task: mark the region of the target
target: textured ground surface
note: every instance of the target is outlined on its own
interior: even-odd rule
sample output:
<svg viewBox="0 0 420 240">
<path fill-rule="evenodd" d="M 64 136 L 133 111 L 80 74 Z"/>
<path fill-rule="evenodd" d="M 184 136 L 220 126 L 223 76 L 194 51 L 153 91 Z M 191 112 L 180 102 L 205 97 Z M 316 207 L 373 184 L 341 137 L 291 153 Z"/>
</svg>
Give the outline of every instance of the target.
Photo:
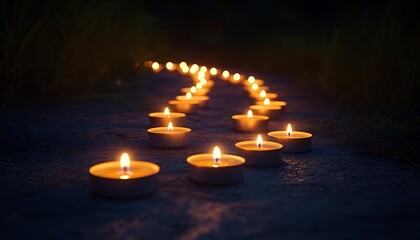
<svg viewBox="0 0 420 240">
<path fill-rule="evenodd" d="M 334 129 L 343 128 L 336 121 L 344 116 L 319 97 L 304 92 L 285 79 L 266 76 L 267 83 L 289 103 L 288 111 L 283 120 L 270 123 L 271 129 L 283 129 L 288 120 L 293 122 L 296 129 L 311 131 L 314 135 L 312 152 L 303 154 L 284 154 L 284 164 L 278 167 L 264 168 L 246 168 L 245 181 L 237 185 L 217 187 L 199 185 L 187 180 L 185 158 L 195 153 L 210 152 L 214 144 L 219 144 L 225 153 L 236 153 L 234 142 L 250 139 L 254 134 L 235 133 L 230 130 L 230 115 L 237 113 L 244 113 L 249 103 L 241 88 L 218 81 L 210 94 L 211 100 L 209 108 L 189 117 L 187 125 L 193 129 L 194 144 L 183 150 L 156 150 L 147 145 L 148 111 L 162 109 L 166 102 L 178 94 L 180 88 L 189 84 L 189 79 L 175 74 L 150 75 L 147 86 L 134 85 L 129 87 L 121 100 L 64 104 L 12 106 L 0 114 L 0 186 L 2 239 L 117 239 L 209 239 L 222 238 L 231 239 L 248 238 L 271 239 L 353 239 L 362 237 L 370 239 L 420 239 L 420 173 L 418 169 L 375 156 L 363 154 L 358 148 L 344 143 Z M 90 195 L 88 168 L 95 163 L 117 159 L 122 150 L 129 150 L 135 158 L 155 162 L 161 166 L 160 190 L 157 194 L 139 200 L 119 201 L 97 198 Z"/>
</svg>

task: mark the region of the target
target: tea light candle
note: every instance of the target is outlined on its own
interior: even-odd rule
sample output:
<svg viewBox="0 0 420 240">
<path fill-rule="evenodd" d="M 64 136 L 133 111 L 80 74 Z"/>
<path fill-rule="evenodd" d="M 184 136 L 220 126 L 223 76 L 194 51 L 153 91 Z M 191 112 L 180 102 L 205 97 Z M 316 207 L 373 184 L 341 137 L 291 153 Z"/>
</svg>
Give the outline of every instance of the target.
<svg viewBox="0 0 420 240">
<path fill-rule="evenodd" d="M 269 106 L 267 105 L 277 106 L 281 107 L 282 112 L 285 112 L 285 110 L 287 106 L 287 102 L 283 101 L 273 101 L 268 98 L 265 98 L 264 101 L 259 100 L 254 103 L 257 105 L 262 105 Z"/>
<path fill-rule="evenodd" d="M 232 77 L 231 79 L 231 83 L 237 84 L 240 83 L 241 77 L 242 77 L 239 73 L 235 73 Z"/>
<path fill-rule="evenodd" d="M 244 90 L 249 92 L 250 96 L 252 94 L 258 93 L 259 95 L 259 91 L 263 90 L 267 91 L 270 89 L 266 86 L 261 86 L 255 83 L 249 86 L 244 86 Z"/>
<path fill-rule="evenodd" d="M 244 169 L 245 159 L 239 156 L 232 155 L 226 154 L 221 154 L 220 148 L 216 146 L 213 151 L 213 154 L 201 154 L 193 155 L 187 158 L 188 170 L 189 178 L 193 181 L 200 183 L 207 184 L 216 184 L 220 185 L 225 184 L 231 184 L 239 182 L 243 180 L 243 175 Z"/>
<path fill-rule="evenodd" d="M 147 130 L 148 134 L 148 141 L 150 146 L 160 148 L 180 148 L 188 146 L 190 142 L 190 138 L 189 134 L 192 130 L 190 128 L 182 127 L 174 127 L 171 121 L 167 127 L 159 127 L 151 128 Z"/>
<path fill-rule="evenodd" d="M 157 62 L 153 62 L 151 66 L 152 67 L 152 71 L 155 73 L 159 72 L 162 68 L 161 67 L 159 63 Z"/>
<path fill-rule="evenodd" d="M 243 83 L 242 81 L 243 85 L 248 86 L 250 86 L 255 83 L 256 84 L 259 86 L 260 86 L 264 85 L 264 81 L 259 79 L 255 79 L 255 77 L 251 76 L 249 76 L 247 80 L 248 81 L 243 81 Z"/>
<path fill-rule="evenodd" d="M 281 115 L 282 113 L 281 108 L 280 106 L 268 105 L 252 105 L 248 107 L 250 108 L 250 109 L 260 115 L 264 115 L 269 117 L 272 119 L 278 119 Z"/>
<path fill-rule="evenodd" d="M 311 133 L 296 131 L 292 131 L 292 127 L 289 123 L 286 131 L 277 131 L 269 132 L 268 135 L 274 138 L 277 142 L 281 143 L 284 147 L 284 152 L 295 153 L 303 152 L 307 152 L 311 150 L 312 135 Z"/>
<path fill-rule="evenodd" d="M 258 93 L 254 92 L 250 93 L 250 96 L 253 98 L 255 98 L 259 100 L 264 100 L 266 98 L 273 99 L 278 97 L 278 94 L 274 93 L 267 93 L 266 90 L 260 90 L 260 92 Z"/>
<path fill-rule="evenodd" d="M 123 153 L 121 156 L 120 161 L 105 162 L 94 165 L 89 170 L 91 182 L 91 190 L 93 194 L 105 197 L 116 198 L 132 198 L 147 195 L 157 191 L 158 187 L 158 174 L 160 170 L 159 166 L 153 163 L 142 161 L 131 161 L 127 153 Z"/>
<path fill-rule="evenodd" d="M 232 118 L 232 128 L 237 131 L 246 132 L 263 132 L 267 130 L 268 129 L 268 125 L 269 117 L 261 115 L 253 115 L 253 114 L 252 110 L 248 110 L 247 115 L 233 115 Z"/>
<path fill-rule="evenodd" d="M 258 136 L 256 141 L 242 141 L 235 144 L 236 147 L 241 150 L 241 155 L 245 157 L 247 165 L 256 166 L 273 166 L 282 163 L 282 151 L 283 145 L 275 142 L 263 141 L 261 135 Z"/>
<path fill-rule="evenodd" d="M 199 101 L 195 101 L 189 100 L 191 101 L 170 100 L 168 103 L 171 107 L 171 109 L 173 109 L 178 112 L 184 113 L 188 113 L 193 114 L 191 113 L 196 113 L 197 109 L 199 105 Z"/>
<path fill-rule="evenodd" d="M 172 62 L 167 62 L 166 65 L 166 69 L 169 71 L 174 71 L 176 68 Z"/>
<path fill-rule="evenodd" d="M 207 105 L 207 100 L 208 102 L 209 98 L 208 96 L 194 96 L 190 93 L 192 92 L 187 92 L 186 95 L 178 96 L 177 95 L 176 100 L 185 101 L 189 102 L 190 101 L 198 101 L 199 103 L 198 105 L 201 107 L 203 107 Z"/>
<path fill-rule="evenodd" d="M 228 72 L 230 71 L 224 70 L 222 73 L 222 79 L 225 80 L 229 80 L 230 73 Z"/>
<path fill-rule="evenodd" d="M 181 92 L 187 94 L 185 93 L 190 92 L 194 95 L 199 96 L 203 96 L 207 94 L 210 90 L 209 88 L 201 88 L 199 89 L 195 86 L 190 87 L 192 88 L 183 88 L 182 87 Z"/>
<path fill-rule="evenodd" d="M 169 108 L 166 107 L 164 111 L 165 112 L 154 112 L 149 114 L 149 123 L 150 127 L 153 127 L 166 126 L 171 122 L 176 125 L 179 126 L 184 126 L 185 122 L 186 114 L 182 113 L 174 112 L 170 112 Z"/>
</svg>

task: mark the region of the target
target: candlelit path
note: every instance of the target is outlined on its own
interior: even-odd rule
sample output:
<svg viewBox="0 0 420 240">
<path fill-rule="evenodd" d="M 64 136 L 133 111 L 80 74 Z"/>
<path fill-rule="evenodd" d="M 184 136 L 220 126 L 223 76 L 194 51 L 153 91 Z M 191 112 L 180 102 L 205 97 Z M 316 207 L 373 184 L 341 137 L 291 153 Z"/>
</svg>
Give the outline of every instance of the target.
<svg viewBox="0 0 420 240">
<path fill-rule="evenodd" d="M 420 174 L 418 170 L 377 156 L 364 154 L 355 146 L 345 143 L 339 133 L 346 115 L 337 111 L 322 98 L 299 88 L 288 79 L 274 76 L 261 76 L 289 105 L 283 120 L 270 123 L 270 129 L 282 129 L 289 120 L 298 128 L 314 133 L 313 152 L 301 154 L 284 154 L 284 164 L 278 167 L 264 168 L 246 168 L 245 181 L 237 185 L 218 187 L 200 185 L 187 180 L 185 158 L 196 153 L 208 152 L 218 143 L 224 153 L 237 153 L 233 143 L 256 136 L 230 131 L 230 118 L 232 114 L 244 113 L 249 103 L 240 86 L 232 86 L 218 80 L 210 94 L 210 106 L 189 117 L 187 126 L 192 128 L 193 143 L 190 147 L 178 150 L 153 149 L 147 145 L 148 112 L 162 110 L 168 100 L 179 94 L 179 88 L 190 85 L 190 80 L 177 74 L 163 73 L 148 76 L 149 82 L 136 83 L 128 87 L 121 100 L 45 105 L 28 103 L 20 106 L 12 106 L 0 114 L 1 212 L 2 239 L 119 239 L 213 239 L 217 238 L 300 239 L 338 239 L 347 238 L 408 239 L 420 235 Z M 160 190 L 157 194 L 141 199 L 126 201 L 119 201 L 97 198 L 90 195 L 88 168 L 95 163 L 118 159 L 118 153 L 128 149 L 134 158 L 155 162 L 161 166 Z"/>
</svg>

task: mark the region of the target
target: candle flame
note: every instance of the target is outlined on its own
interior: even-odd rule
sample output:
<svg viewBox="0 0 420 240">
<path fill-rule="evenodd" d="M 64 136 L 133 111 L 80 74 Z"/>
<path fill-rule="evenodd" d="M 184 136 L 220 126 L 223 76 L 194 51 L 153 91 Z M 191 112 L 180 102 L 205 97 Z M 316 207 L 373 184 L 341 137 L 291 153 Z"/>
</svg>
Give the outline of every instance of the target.
<svg viewBox="0 0 420 240">
<path fill-rule="evenodd" d="M 130 168 L 130 158 L 128 154 L 127 153 L 123 153 L 120 158 L 120 165 L 121 171 L 125 173 L 129 172 Z"/>
<path fill-rule="evenodd" d="M 217 69 L 213 67 L 210 69 L 210 74 L 214 76 L 215 75 L 217 74 Z"/>
<path fill-rule="evenodd" d="M 292 129 L 290 122 L 287 126 L 287 131 L 286 132 L 288 136 L 291 136 L 293 131 L 292 130 Z"/>
<path fill-rule="evenodd" d="M 261 135 L 259 134 L 257 138 L 256 145 L 257 143 L 258 148 L 262 148 L 263 141 Z"/>
<path fill-rule="evenodd" d="M 186 94 L 186 98 L 187 100 L 191 100 L 192 96 L 191 92 L 187 92 Z"/>
<path fill-rule="evenodd" d="M 190 89 L 191 94 L 192 93 L 196 93 L 197 89 L 195 86 L 192 86 Z"/>
<path fill-rule="evenodd" d="M 185 66 L 181 68 L 182 72 L 186 73 L 189 72 L 189 67 L 187 66 Z"/>
<path fill-rule="evenodd" d="M 254 91 L 257 90 L 259 88 L 258 84 L 254 83 L 253 83 L 251 87 L 253 91 L 254 89 Z"/>
<path fill-rule="evenodd" d="M 183 68 L 187 66 L 186 61 L 185 63 L 184 61 L 180 63 L 179 66 L 179 67 Z"/>
<path fill-rule="evenodd" d="M 266 97 L 266 91 L 265 90 L 261 90 L 260 93 L 260 97 Z"/>
<path fill-rule="evenodd" d="M 239 73 L 235 73 L 233 77 L 234 80 L 236 81 L 240 80 L 240 74 Z"/>
<path fill-rule="evenodd" d="M 166 64 L 166 68 L 169 70 L 172 70 L 174 66 L 172 62 L 167 62 Z"/>
<path fill-rule="evenodd" d="M 201 80 L 205 79 L 205 73 L 203 72 L 199 72 L 197 76 L 197 79 L 201 81 Z"/>
<path fill-rule="evenodd" d="M 269 98 L 265 98 L 264 103 L 264 105 L 270 105 L 270 99 Z"/>
<path fill-rule="evenodd" d="M 230 74 L 229 75 L 229 71 L 225 70 L 226 71 L 223 71 L 222 75 L 224 78 L 228 78 Z"/>
<path fill-rule="evenodd" d="M 251 76 L 249 76 L 248 79 L 249 84 L 253 84 L 255 81 L 255 77 Z"/>
<path fill-rule="evenodd" d="M 250 110 L 247 112 L 247 116 L 249 119 L 253 117 L 253 113 L 252 110 Z"/>
<path fill-rule="evenodd" d="M 207 80 L 205 79 L 203 79 L 199 82 L 204 86 L 207 84 Z"/>
<path fill-rule="evenodd" d="M 171 132 L 173 131 L 173 125 L 171 121 L 170 121 L 168 125 L 168 131 Z"/>
<path fill-rule="evenodd" d="M 153 62 L 152 67 L 154 70 L 158 70 L 159 68 L 159 63 L 155 62 Z"/>
<path fill-rule="evenodd" d="M 170 113 L 169 109 L 167 106 L 164 110 L 164 113 L 165 117 L 169 117 Z"/>
<path fill-rule="evenodd" d="M 206 72 L 207 71 L 207 67 L 205 66 L 203 66 L 200 68 L 200 72 Z"/>
<path fill-rule="evenodd" d="M 216 164 L 218 164 L 220 162 L 221 156 L 221 151 L 219 147 L 217 146 L 215 146 L 213 152 L 213 159 Z M 214 164 L 213 165 L 214 167 Z"/>
<path fill-rule="evenodd" d="M 201 89 L 203 86 L 201 82 L 200 82 L 196 84 L 196 88 L 199 89 Z"/>
</svg>

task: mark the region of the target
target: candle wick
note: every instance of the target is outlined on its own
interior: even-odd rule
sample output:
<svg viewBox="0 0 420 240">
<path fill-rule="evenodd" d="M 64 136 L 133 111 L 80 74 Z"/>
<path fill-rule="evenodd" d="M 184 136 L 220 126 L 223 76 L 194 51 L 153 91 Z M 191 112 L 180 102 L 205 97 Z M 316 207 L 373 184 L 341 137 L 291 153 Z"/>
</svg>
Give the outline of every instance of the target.
<svg viewBox="0 0 420 240">
<path fill-rule="evenodd" d="M 128 172 L 128 167 L 126 166 L 123 167 L 123 172 L 126 173 Z"/>
<path fill-rule="evenodd" d="M 218 158 L 215 159 L 217 164 L 219 162 L 219 158 Z"/>
<path fill-rule="evenodd" d="M 289 138 L 291 135 L 291 133 L 289 131 L 288 134 Z"/>
<path fill-rule="evenodd" d="M 260 150 L 261 148 L 261 144 L 259 142 L 258 146 Z"/>
</svg>

